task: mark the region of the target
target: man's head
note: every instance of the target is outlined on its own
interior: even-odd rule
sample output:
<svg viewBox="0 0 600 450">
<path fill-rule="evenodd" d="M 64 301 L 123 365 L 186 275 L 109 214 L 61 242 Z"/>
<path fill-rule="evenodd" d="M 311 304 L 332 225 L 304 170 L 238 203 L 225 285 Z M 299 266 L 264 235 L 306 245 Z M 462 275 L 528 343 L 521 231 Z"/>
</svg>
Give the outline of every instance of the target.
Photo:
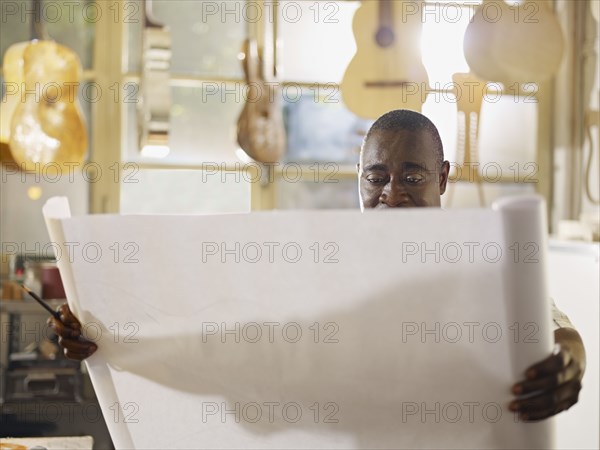
<svg viewBox="0 0 600 450">
<path fill-rule="evenodd" d="M 438 132 L 434 124 L 422 114 L 408 110 L 395 110 L 382 115 L 370 128 L 363 142 L 358 166 L 359 178 L 359 192 L 362 210 L 367 208 L 440 206 L 440 196 L 445 192 L 449 170 L 449 163 L 443 158 L 443 146 Z"/>
</svg>

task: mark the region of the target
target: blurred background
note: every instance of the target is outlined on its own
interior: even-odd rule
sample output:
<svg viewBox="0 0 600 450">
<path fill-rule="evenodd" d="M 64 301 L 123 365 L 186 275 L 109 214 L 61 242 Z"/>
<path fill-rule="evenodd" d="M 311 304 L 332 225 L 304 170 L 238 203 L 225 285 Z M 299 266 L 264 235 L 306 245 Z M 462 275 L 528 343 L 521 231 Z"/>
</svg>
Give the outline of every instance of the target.
<svg viewBox="0 0 600 450">
<path fill-rule="evenodd" d="M 395 108 L 419 109 L 437 125 L 452 169 L 448 191 L 442 198 L 443 208 L 488 207 L 501 196 L 538 192 L 547 200 L 549 233 L 562 240 L 599 241 L 599 141 L 598 0 L 509 0 L 362 1 L 307 0 L 303 1 L 101 0 L 1 0 L 0 50 L 3 133 L 0 137 L 2 282 L 27 281 L 47 298 L 64 298 L 40 208 L 50 196 L 68 196 L 73 214 L 104 213 L 155 213 L 186 214 L 284 209 L 358 208 L 356 166 L 363 137 L 379 113 Z M 52 392 L 78 404 L 95 404 L 85 377 L 63 360 L 51 367 L 55 376 L 38 381 L 38 392 Z M 21 353 L 13 386 L 22 386 L 27 373 L 27 345 L 40 340 L 3 338 L 3 368 L 8 367 L 7 353 Z M 28 320 L 41 326 L 45 318 L 35 307 L 7 307 L 3 301 L 3 335 L 26 321 L 19 315 L 36 314 Z M 409 104 L 402 99 L 407 87 L 412 82 L 421 101 Z M 395 39 L 387 46 L 374 38 L 379 31 L 391 31 Z M 248 101 L 250 83 L 262 88 L 259 102 Z M 4 284 L 3 300 L 23 297 L 9 284 Z M 274 135 L 281 137 L 281 146 L 265 152 Z M 474 86 L 474 96 L 464 96 L 465 82 Z M 240 116 L 252 124 L 248 131 L 239 128 Z M 52 349 L 46 348 L 47 359 L 61 358 Z M 36 37 L 51 45 L 28 45 Z M 103 423 L 97 437 L 107 440 Z M 379 101 L 375 91 L 393 103 Z"/>
</svg>

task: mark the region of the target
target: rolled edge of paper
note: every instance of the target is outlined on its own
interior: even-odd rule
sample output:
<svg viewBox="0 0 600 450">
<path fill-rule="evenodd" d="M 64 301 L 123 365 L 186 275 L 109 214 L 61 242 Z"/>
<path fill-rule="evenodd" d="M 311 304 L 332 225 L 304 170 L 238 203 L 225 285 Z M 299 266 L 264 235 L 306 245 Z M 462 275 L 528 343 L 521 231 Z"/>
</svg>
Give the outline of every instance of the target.
<svg viewBox="0 0 600 450">
<path fill-rule="evenodd" d="M 503 215 L 505 245 L 506 277 L 505 284 L 509 298 L 507 302 L 507 323 L 515 327 L 510 337 L 511 341 L 517 346 L 513 354 L 513 375 L 519 379 L 524 377 L 526 369 L 533 364 L 542 360 L 551 354 L 554 344 L 551 309 L 551 300 L 549 296 L 547 268 L 548 241 L 547 234 L 546 205 L 543 197 L 535 195 L 508 197 L 493 203 L 492 209 Z"/>
<path fill-rule="evenodd" d="M 512 375 L 515 382 L 525 379 L 527 368 L 547 358 L 552 352 L 554 345 L 552 318 L 548 284 L 547 265 L 548 244 L 545 200 L 539 195 L 508 197 L 494 203 L 491 208 L 501 214 L 504 227 L 505 260 L 504 270 L 506 293 L 506 323 L 511 328 L 507 332 L 507 339 L 511 348 Z M 523 448 L 556 448 L 555 419 L 551 418 L 535 423 L 521 423 L 523 440 L 518 444 Z"/>
</svg>

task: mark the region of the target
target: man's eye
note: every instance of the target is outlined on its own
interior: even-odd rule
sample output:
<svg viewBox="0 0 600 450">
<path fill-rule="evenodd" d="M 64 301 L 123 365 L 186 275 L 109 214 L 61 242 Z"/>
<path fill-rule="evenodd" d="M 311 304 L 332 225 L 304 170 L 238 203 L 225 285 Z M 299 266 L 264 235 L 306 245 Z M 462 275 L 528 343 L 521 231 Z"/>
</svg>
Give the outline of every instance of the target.
<svg viewBox="0 0 600 450">
<path fill-rule="evenodd" d="M 410 174 L 412 175 L 407 175 L 405 178 L 406 182 L 410 184 L 416 184 L 423 181 L 424 179 L 424 177 L 418 174 Z"/>
<path fill-rule="evenodd" d="M 368 178 L 367 176 L 367 181 L 374 184 L 379 184 L 385 182 L 385 178 L 380 176 L 369 176 Z"/>
</svg>

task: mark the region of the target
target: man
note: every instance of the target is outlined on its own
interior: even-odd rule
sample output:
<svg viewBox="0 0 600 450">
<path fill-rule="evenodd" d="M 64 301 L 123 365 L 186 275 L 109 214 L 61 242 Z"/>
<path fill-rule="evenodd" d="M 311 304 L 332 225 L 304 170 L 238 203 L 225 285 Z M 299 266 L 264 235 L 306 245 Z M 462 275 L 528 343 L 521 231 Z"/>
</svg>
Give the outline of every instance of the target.
<svg viewBox="0 0 600 450">
<path fill-rule="evenodd" d="M 449 162 L 444 160 L 442 143 L 438 131 L 431 121 L 421 114 L 406 110 L 396 110 L 383 115 L 373 124 L 364 140 L 358 166 L 361 209 L 370 208 L 421 207 L 440 207 L 440 196 L 445 192 L 449 173 Z M 556 351 L 551 356 L 527 369 L 525 379 L 512 386 L 512 391 L 517 397 L 509 406 L 511 410 L 518 411 L 521 420 L 532 421 L 544 419 L 569 408 L 577 402 L 585 366 L 585 351 L 580 336 L 563 314 L 554 309 Z M 81 326 L 65 304 L 58 309 L 65 325 L 50 317 L 49 322 L 59 336 L 59 342 L 68 358 L 81 360 L 95 352 L 97 346 L 81 337 Z"/>
</svg>

